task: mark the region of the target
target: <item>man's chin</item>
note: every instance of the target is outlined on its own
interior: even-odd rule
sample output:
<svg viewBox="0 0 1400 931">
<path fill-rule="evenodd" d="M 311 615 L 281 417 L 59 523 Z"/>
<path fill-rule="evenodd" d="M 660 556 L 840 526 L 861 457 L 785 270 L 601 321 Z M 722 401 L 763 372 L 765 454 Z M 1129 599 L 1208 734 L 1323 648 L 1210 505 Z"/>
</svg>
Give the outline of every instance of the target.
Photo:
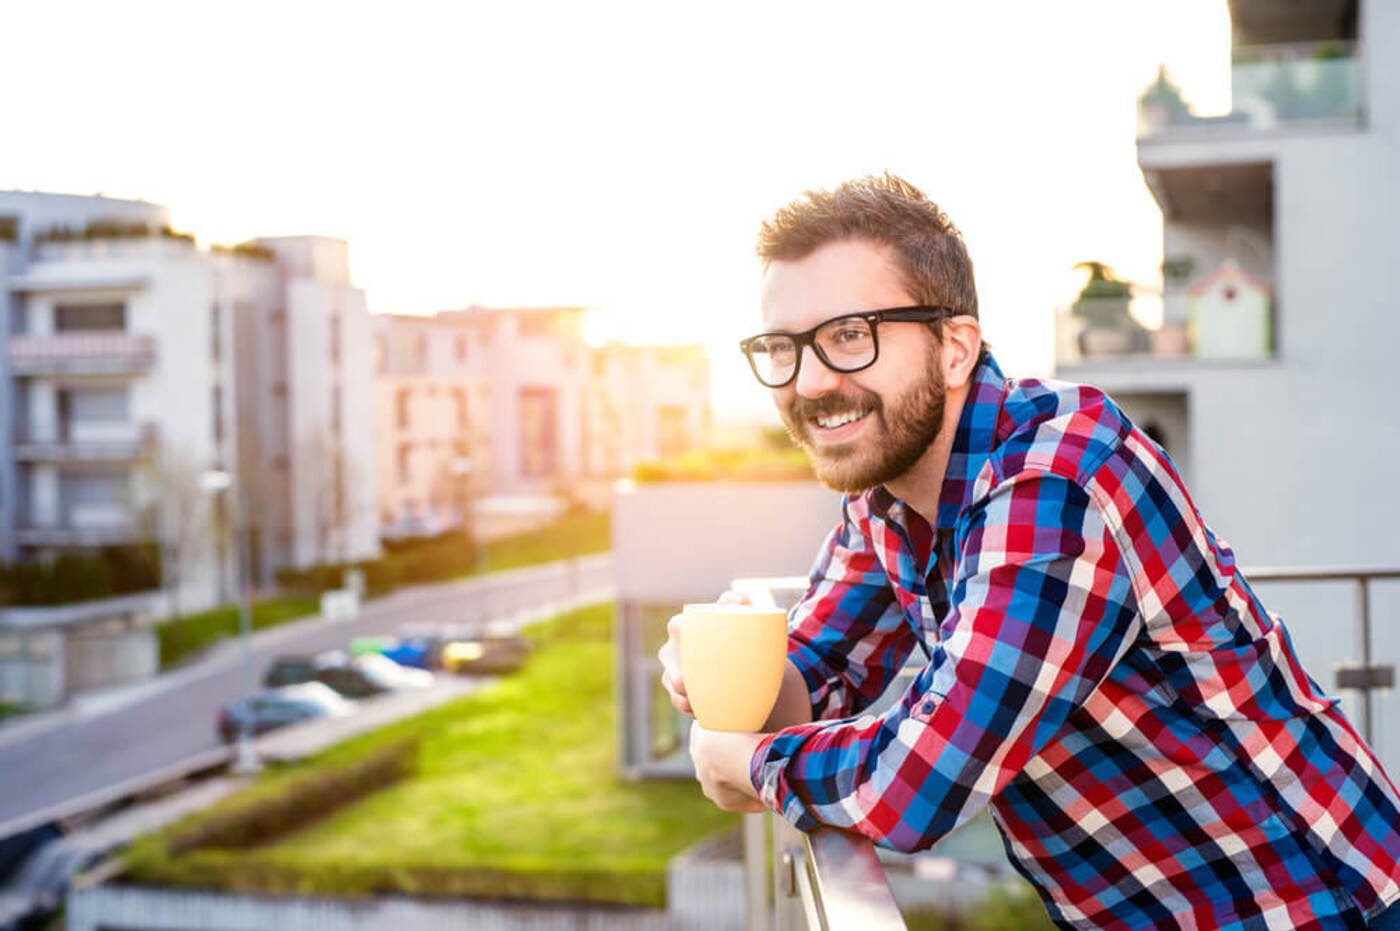
<svg viewBox="0 0 1400 931">
<path fill-rule="evenodd" d="M 833 455 L 834 449 L 817 451 L 809 447 L 808 452 L 810 461 L 817 479 L 824 485 L 834 491 L 849 494 L 858 494 L 880 483 L 871 476 L 869 470 L 861 468 L 847 456 Z"/>
</svg>

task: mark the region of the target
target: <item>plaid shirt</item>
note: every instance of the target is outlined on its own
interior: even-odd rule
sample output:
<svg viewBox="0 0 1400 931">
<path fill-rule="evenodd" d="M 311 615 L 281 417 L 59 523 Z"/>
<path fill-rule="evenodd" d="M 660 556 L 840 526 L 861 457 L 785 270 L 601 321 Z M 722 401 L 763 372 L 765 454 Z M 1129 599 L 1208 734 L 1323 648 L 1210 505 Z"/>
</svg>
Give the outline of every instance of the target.
<svg viewBox="0 0 1400 931">
<path fill-rule="evenodd" d="M 1324 690 L 1303 671 L 1280 619 L 1268 614 L 1237 567 L 1231 549 L 1204 524 L 1168 457 L 1096 388 L 1035 380 L 1009 381 L 986 355 L 962 413 L 940 497 L 936 528 L 881 487 L 850 497 L 813 570 L 810 590 L 790 614 L 789 657 L 809 687 L 814 721 L 764 738 L 752 760 L 752 778 L 764 801 L 803 830 L 823 824 L 860 832 L 881 845 L 907 851 L 927 848 L 988 805 L 1015 867 L 1036 886 L 1057 924 L 1073 928 L 1357 928 L 1400 896 L 1400 799 L 1375 757 Z M 917 644 L 929 658 L 908 691 L 883 715 L 856 716 L 881 694 Z"/>
</svg>

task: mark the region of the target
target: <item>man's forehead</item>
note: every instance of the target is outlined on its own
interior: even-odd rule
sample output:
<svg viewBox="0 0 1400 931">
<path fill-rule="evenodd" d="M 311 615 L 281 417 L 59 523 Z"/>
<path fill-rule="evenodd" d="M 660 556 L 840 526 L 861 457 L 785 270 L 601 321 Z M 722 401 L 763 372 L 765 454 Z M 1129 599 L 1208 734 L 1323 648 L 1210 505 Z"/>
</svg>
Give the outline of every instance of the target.
<svg viewBox="0 0 1400 931">
<path fill-rule="evenodd" d="M 764 272 L 761 291 L 762 313 L 766 326 L 779 329 L 802 329 L 839 314 L 912 303 L 893 247 L 863 239 L 845 239 L 826 244 L 801 259 L 771 261 Z"/>
</svg>

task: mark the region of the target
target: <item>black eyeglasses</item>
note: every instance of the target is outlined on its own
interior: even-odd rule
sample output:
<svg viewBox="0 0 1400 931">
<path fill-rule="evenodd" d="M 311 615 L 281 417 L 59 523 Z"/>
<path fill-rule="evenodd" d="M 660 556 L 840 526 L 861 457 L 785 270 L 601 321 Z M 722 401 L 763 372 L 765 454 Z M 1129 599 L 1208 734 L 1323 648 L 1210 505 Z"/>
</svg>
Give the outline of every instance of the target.
<svg viewBox="0 0 1400 931">
<path fill-rule="evenodd" d="M 878 325 L 883 322 L 929 322 L 958 314 L 950 307 L 917 305 L 863 312 L 835 317 L 801 333 L 773 332 L 759 334 L 741 341 L 739 345 L 759 382 L 770 388 L 784 387 L 796 378 L 800 368 L 803 347 L 809 345 L 824 365 L 838 373 L 853 373 L 869 367 L 878 359 Z"/>
</svg>

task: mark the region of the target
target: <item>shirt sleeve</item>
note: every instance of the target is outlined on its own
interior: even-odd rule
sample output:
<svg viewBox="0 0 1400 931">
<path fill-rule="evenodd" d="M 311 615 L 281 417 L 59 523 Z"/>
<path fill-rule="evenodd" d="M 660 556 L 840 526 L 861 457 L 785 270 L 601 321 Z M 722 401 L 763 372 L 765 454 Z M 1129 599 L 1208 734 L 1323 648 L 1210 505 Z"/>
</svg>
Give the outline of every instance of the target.
<svg viewBox="0 0 1400 931">
<path fill-rule="evenodd" d="M 1086 701 L 1136 635 L 1140 626 L 1130 579 L 1108 525 L 1078 484 L 1054 474 L 1028 471 L 1002 483 L 962 517 L 955 542 L 960 554 L 950 608 L 930 660 L 900 701 L 883 716 L 800 725 L 764 738 L 751 761 L 751 777 L 763 800 L 803 831 L 823 824 L 861 832 L 880 845 L 908 851 L 927 849 L 986 805 L 1059 730 L 1071 713 Z"/>
<path fill-rule="evenodd" d="M 879 697 L 914 647 L 914 638 L 872 543 L 867 499 L 848 497 L 843 502 L 843 521 L 831 532 L 812 569 L 809 590 L 789 614 L 788 659 L 802 675 L 809 691 L 813 720 L 844 717 L 858 713 Z"/>
</svg>

